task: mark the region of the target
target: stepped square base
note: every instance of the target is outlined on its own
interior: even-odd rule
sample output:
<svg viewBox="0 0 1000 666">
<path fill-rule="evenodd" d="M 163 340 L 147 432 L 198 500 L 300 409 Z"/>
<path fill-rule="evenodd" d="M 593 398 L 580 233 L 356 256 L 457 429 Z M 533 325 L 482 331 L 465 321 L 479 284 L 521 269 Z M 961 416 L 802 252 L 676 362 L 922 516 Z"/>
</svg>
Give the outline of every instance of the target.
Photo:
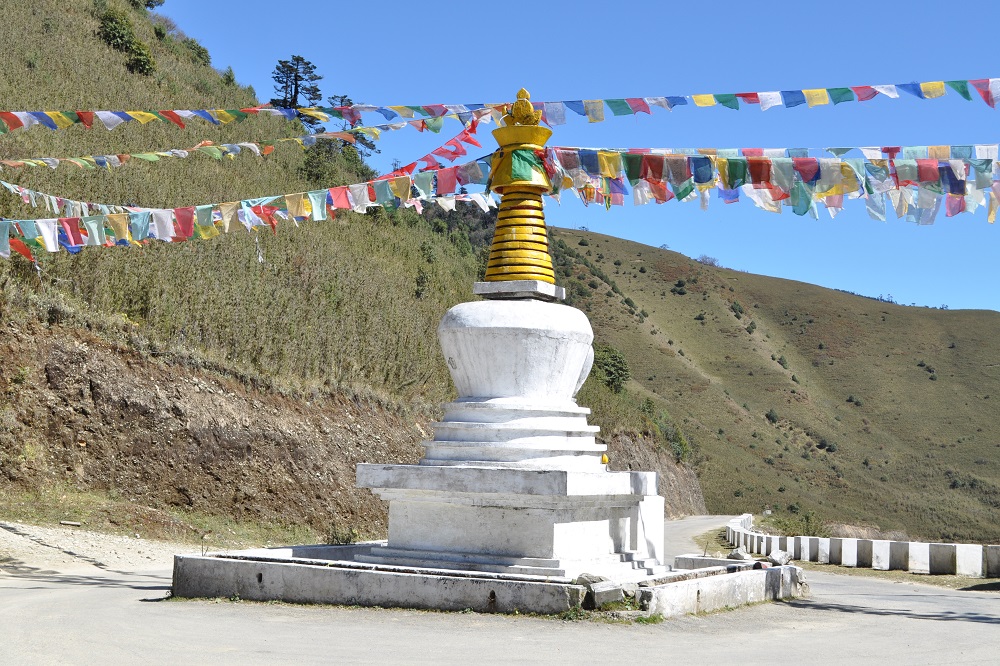
<svg viewBox="0 0 1000 666">
<path fill-rule="evenodd" d="M 203 555 L 175 555 L 172 594 L 182 598 L 238 598 L 246 600 L 433 609 L 456 611 L 559 613 L 584 604 L 588 589 L 568 578 L 468 572 L 427 568 L 362 564 L 354 561 L 364 554 L 383 546 L 384 541 L 336 546 L 323 545 L 260 549 Z M 718 566 L 640 577 L 630 583 L 601 583 L 593 588 L 595 605 L 620 599 L 623 587 L 633 590 L 643 614 L 655 612 L 670 617 L 774 599 L 798 597 L 804 593 L 800 569 L 790 566 L 751 571 L 729 566 Z"/>
<path fill-rule="evenodd" d="M 460 570 L 575 578 L 584 573 L 602 575 L 615 580 L 629 580 L 665 571 L 662 565 L 663 541 L 663 498 L 657 495 L 655 472 L 590 472 L 483 467 L 482 466 L 358 465 L 358 486 L 370 488 L 390 503 L 388 544 L 356 559 L 373 564 L 416 566 Z"/>
</svg>

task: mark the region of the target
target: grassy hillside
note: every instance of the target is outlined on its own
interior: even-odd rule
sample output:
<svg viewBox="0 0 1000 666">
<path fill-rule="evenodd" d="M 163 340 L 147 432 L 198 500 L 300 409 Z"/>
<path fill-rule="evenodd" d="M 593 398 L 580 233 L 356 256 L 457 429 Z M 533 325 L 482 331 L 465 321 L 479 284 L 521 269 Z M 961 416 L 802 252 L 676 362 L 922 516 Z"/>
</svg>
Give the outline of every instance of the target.
<svg viewBox="0 0 1000 666">
<path fill-rule="evenodd" d="M 679 254 L 588 232 L 559 230 L 561 260 L 575 304 L 589 313 L 600 341 L 623 350 L 633 370 L 629 390 L 667 408 L 696 447 L 697 469 L 710 511 L 727 512 L 774 510 L 792 517 L 811 511 L 826 520 L 877 525 L 931 539 L 1000 540 L 996 516 L 1000 504 L 1000 414 L 993 404 L 1000 396 L 1000 356 L 994 332 L 1000 327 L 1000 313 L 989 311 L 948 311 L 900 306 L 806 284 L 702 265 Z"/>
<path fill-rule="evenodd" d="M 285 518 L 320 528 L 333 517 L 379 531 L 381 510 L 347 481 L 357 460 L 413 460 L 436 404 L 453 394 L 434 334 L 447 307 L 468 298 L 493 224 L 489 215 L 433 212 L 342 214 L 330 221 L 251 235 L 242 230 L 208 241 L 42 256 L 41 275 L 20 258 L 0 262 L 0 309 L 7 334 L 0 342 L 0 475 L 19 488 L 76 488 L 146 506 L 275 519 L 290 493 L 299 503 Z M 620 393 L 594 375 L 579 396 L 612 444 L 613 466 L 653 465 L 667 474 L 678 506 L 698 511 L 701 492 L 672 460 L 695 460 L 710 511 L 773 510 L 791 520 L 811 512 L 824 520 L 871 524 L 928 539 L 1000 540 L 1000 422 L 992 405 L 1000 396 L 1000 367 L 992 334 L 1000 323 L 1000 313 L 911 309 L 798 283 L 701 265 L 675 253 L 585 232 L 556 230 L 558 271 L 575 304 L 589 313 L 605 357 L 620 349 L 631 367 L 631 379 Z M 257 103 L 255 94 L 205 64 L 203 54 L 175 30 L 156 30 L 149 14 L 120 0 L 37 0 L 8 13 L 0 101 L 9 110 L 239 107 Z M 147 164 L 136 160 L 108 173 L 67 166 L 1 171 L 2 179 L 72 198 L 171 207 L 307 190 L 361 180 L 352 160 L 334 151 L 318 164 L 287 144 L 264 160 L 245 154 L 220 163 L 205 156 Z M 185 130 L 167 124 L 53 131 L 37 127 L 0 136 L 0 158 L 141 152 L 216 142 L 270 140 L 304 133 L 300 124 L 265 117 L 220 127 L 194 122 Z M 127 57 L 96 38 L 105 8 L 124 10 L 157 64 L 149 76 L 128 71 Z M 15 218 L 44 216 L 0 191 L 0 216 Z M 60 378 L 66 359 L 73 359 L 72 382 Z M 80 362 L 88 348 L 105 360 Z M 142 388 L 142 399 L 129 398 L 129 385 Z M 295 428 L 300 409 L 310 424 Z"/>
</svg>

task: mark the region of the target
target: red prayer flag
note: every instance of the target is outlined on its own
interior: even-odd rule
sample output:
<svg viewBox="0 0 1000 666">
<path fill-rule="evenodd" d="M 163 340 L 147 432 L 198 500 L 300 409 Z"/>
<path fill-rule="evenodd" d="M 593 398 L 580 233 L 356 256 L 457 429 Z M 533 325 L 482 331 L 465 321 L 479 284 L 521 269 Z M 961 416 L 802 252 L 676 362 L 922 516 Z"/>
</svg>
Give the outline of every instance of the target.
<svg viewBox="0 0 1000 666">
<path fill-rule="evenodd" d="M 17 116 L 10 112 L 0 112 L 0 118 L 7 126 L 11 130 L 15 130 L 22 127 L 23 125 L 22 121 Z"/>
<path fill-rule="evenodd" d="M 959 213 L 965 212 L 966 208 L 966 204 L 965 197 L 962 195 L 949 193 L 946 197 L 946 217 L 951 217 Z"/>
<path fill-rule="evenodd" d="M 938 169 L 938 160 L 934 159 L 916 159 L 918 176 L 919 182 L 937 182 L 940 178 L 940 173 Z"/>
<path fill-rule="evenodd" d="M 76 217 L 72 218 L 59 218 L 58 221 L 60 225 L 65 232 L 70 243 L 70 244 L 79 246 L 85 244 L 80 231 L 80 218 Z"/>
<path fill-rule="evenodd" d="M 651 114 L 650 107 L 644 98 L 626 98 L 625 101 L 633 112 L 634 113 L 643 112 L 641 113 Z"/>
<path fill-rule="evenodd" d="M 754 92 L 746 92 L 744 93 L 736 93 L 735 96 L 745 103 L 752 104 L 759 104 L 760 102 L 758 93 Z"/>
<path fill-rule="evenodd" d="M 794 168 L 801 176 L 804 182 L 811 182 L 817 177 L 819 170 L 819 161 L 815 158 L 793 158 L 793 164 Z"/>
<path fill-rule="evenodd" d="M 445 195 L 454 193 L 457 185 L 457 167 L 451 167 L 442 169 L 437 172 L 437 196 Z"/>
<path fill-rule="evenodd" d="M 186 127 L 181 117 L 175 111 L 171 110 L 161 110 L 159 113 L 166 118 L 179 127 L 183 129 Z"/>
<path fill-rule="evenodd" d="M 763 157 L 763 148 L 742 148 L 741 151 L 744 157 Z"/>
<path fill-rule="evenodd" d="M 330 196 L 333 202 L 333 208 L 338 209 L 348 209 L 352 208 L 349 197 L 349 188 L 346 186 L 329 188 Z"/>
<path fill-rule="evenodd" d="M 972 84 L 983 99 L 991 108 L 995 108 L 996 101 L 990 91 L 989 79 L 968 80 L 971 85 Z"/>
<path fill-rule="evenodd" d="M 14 238 L 9 238 L 9 246 L 16 252 L 30 261 L 35 262 L 35 259 L 30 250 L 21 240 Z"/>
<path fill-rule="evenodd" d="M 76 111 L 78 117 L 79 117 L 82 124 L 89 129 L 92 128 L 93 120 L 95 116 L 95 113 L 91 111 Z"/>
<path fill-rule="evenodd" d="M 875 97 L 879 93 L 876 89 L 870 86 L 857 86 L 849 88 L 854 92 L 857 97 L 858 101 L 867 101 Z"/>
<path fill-rule="evenodd" d="M 174 208 L 175 223 L 174 224 L 175 236 L 183 238 L 189 238 L 193 236 L 194 232 L 194 227 L 195 207 Z"/>
<path fill-rule="evenodd" d="M 664 182 L 663 174 L 664 170 L 664 156 L 648 154 L 643 156 L 640 168 L 640 178 L 647 181 L 652 185 L 655 182 Z"/>
<path fill-rule="evenodd" d="M 748 157 L 747 160 L 751 183 L 754 185 L 755 189 L 769 189 L 770 184 L 771 166 L 771 159 L 758 156 L 756 157 Z"/>
<path fill-rule="evenodd" d="M 881 148 L 881 152 L 887 155 L 888 159 L 894 160 L 901 151 L 901 146 L 886 146 Z"/>
</svg>

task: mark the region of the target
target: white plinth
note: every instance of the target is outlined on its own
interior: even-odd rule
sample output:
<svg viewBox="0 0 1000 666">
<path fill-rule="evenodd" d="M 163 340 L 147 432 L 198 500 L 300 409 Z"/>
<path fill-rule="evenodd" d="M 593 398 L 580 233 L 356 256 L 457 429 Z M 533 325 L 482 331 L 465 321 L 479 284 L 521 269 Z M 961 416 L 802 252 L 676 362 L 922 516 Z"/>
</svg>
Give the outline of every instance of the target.
<svg viewBox="0 0 1000 666">
<path fill-rule="evenodd" d="M 418 465 L 358 465 L 357 482 L 389 502 L 389 542 L 355 558 L 365 563 L 543 576 L 572 577 L 587 572 L 619 580 L 635 580 L 663 571 L 663 499 L 657 495 L 655 472 L 609 472 L 600 459 L 607 448 L 594 440 L 599 428 L 587 424 L 588 409 L 577 406 L 575 396 L 593 365 L 592 330 L 584 313 L 564 305 L 533 300 L 492 300 L 460 304 L 447 312 L 438 329 L 439 339 L 460 398 L 446 406 L 443 420 L 434 425 L 434 440 L 424 442 L 425 454 Z"/>
</svg>

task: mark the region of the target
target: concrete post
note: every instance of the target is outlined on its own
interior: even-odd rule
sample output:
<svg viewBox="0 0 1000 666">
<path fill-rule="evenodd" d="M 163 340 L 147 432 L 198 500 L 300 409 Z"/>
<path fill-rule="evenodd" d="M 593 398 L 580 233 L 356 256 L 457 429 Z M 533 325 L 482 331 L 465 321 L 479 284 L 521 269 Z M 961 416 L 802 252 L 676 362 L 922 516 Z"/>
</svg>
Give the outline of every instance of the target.
<svg viewBox="0 0 1000 666">
<path fill-rule="evenodd" d="M 868 539 L 857 539 L 857 554 L 854 566 L 861 568 L 871 568 L 873 561 L 873 541 Z"/>
<path fill-rule="evenodd" d="M 903 542 L 893 541 L 889 543 L 889 569 L 894 570 L 908 570 L 910 553 L 910 546 L 909 542 Z"/>
<path fill-rule="evenodd" d="M 830 538 L 830 550 L 829 555 L 831 564 L 841 564 L 842 560 L 843 538 Z"/>
<path fill-rule="evenodd" d="M 929 569 L 931 574 L 954 574 L 956 571 L 956 548 L 955 544 L 947 544 L 931 543 L 929 546 Z"/>
<path fill-rule="evenodd" d="M 856 538 L 844 538 L 840 540 L 841 542 L 841 556 L 840 565 L 847 567 L 858 567 L 858 544 L 859 540 Z"/>
<path fill-rule="evenodd" d="M 986 577 L 1000 577 L 1000 545 L 991 545 L 985 547 L 985 551 L 984 558 L 986 566 Z"/>
<path fill-rule="evenodd" d="M 824 564 L 829 564 L 830 560 L 831 538 L 817 538 L 817 545 L 818 549 L 817 556 L 817 562 Z"/>
<path fill-rule="evenodd" d="M 890 541 L 886 540 L 872 540 L 872 561 L 871 568 L 878 570 L 889 570 L 890 566 Z"/>
<path fill-rule="evenodd" d="M 930 574 L 930 563 L 929 544 L 920 542 L 909 542 L 908 570 L 912 573 L 917 574 Z"/>
<path fill-rule="evenodd" d="M 974 577 L 983 577 L 983 546 L 976 544 L 956 544 L 956 575 Z"/>
</svg>

